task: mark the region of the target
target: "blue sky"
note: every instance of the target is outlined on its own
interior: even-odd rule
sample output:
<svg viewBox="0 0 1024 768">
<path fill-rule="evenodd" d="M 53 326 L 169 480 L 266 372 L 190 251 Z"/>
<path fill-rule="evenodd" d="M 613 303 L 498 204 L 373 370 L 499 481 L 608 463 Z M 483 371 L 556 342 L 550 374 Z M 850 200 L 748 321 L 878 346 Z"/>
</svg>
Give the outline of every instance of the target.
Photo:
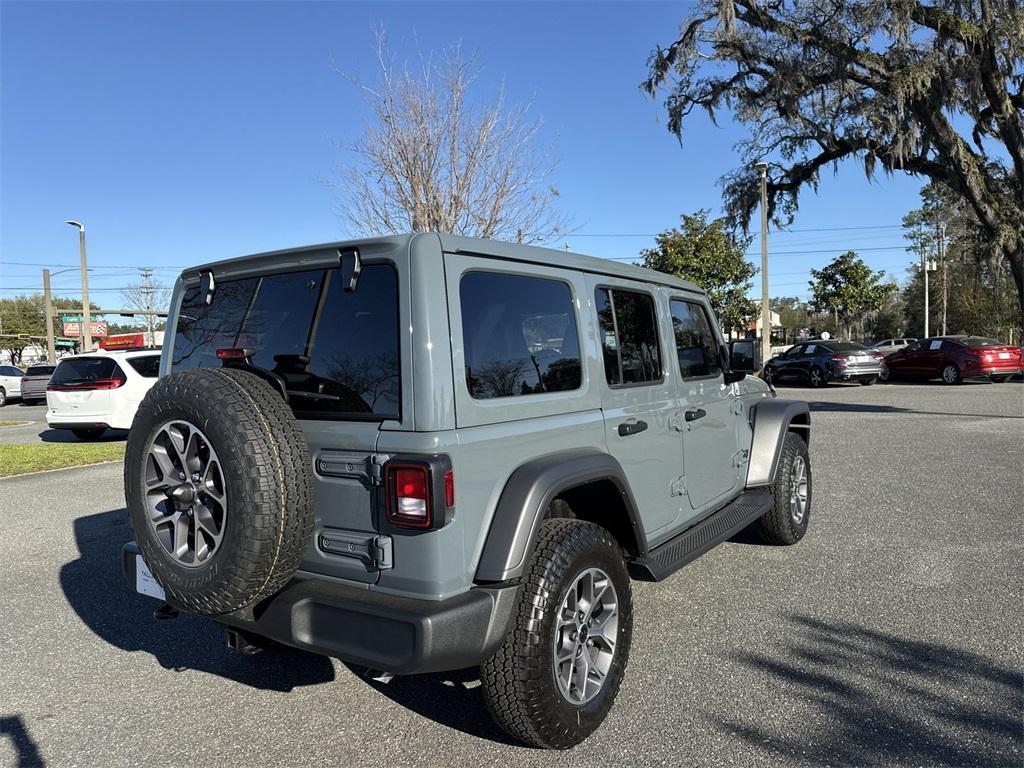
<svg viewBox="0 0 1024 768">
<path fill-rule="evenodd" d="M 732 147 L 742 133 L 727 121 L 717 128 L 700 116 L 690 120 L 682 147 L 665 129 L 661 101 L 648 99 L 638 89 L 652 47 L 672 41 L 687 5 L 675 3 L 383 3 L 3 2 L 0 6 L 0 64 L 2 68 L 0 187 L 0 298 L 40 290 L 42 266 L 77 264 L 77 236 L 63 221 L 76 218 L 87 226 L 92 300 L 104 304 L 120 303 L 117 288 L 137 279 L 135 267 L 152 266 L 165 283 L 189 263 L 342 238 L 347 232 L 333 210 L 333 192 L 317 181 L 344 159 L 334 144 L 358 135 L 365 111 L 357 91 L 333 69 L 373 76 L 372 27 L 384 23 L 393 42 L 435 51 L 459 39 L 484 68 L 476 94 L 488 99 L 503 80 L 510 101 L 531 103 L 561 159 L 554 180 L 580 231 L 566 238 L 572 250 L 626 261 L 652 242 L 653 234 L 676 224 L 681 213 L 720 208 L 719 177 L 737 162 Z M 825 175 L 817 194 L 806 192 L 792 232 L 772 232 L 770 270 L 772 295 L 805 295 L 807 270 L 852 247 L 872 266 L 902 278 L 909 260 L 898 226 L 904 213 L 917 206 L 920 181 L 902 175 L 869 183 L 854 163 Z M 78 275 L 72 271 L 54 278 L 55 293 L 74 296 Z"/>
</svg>

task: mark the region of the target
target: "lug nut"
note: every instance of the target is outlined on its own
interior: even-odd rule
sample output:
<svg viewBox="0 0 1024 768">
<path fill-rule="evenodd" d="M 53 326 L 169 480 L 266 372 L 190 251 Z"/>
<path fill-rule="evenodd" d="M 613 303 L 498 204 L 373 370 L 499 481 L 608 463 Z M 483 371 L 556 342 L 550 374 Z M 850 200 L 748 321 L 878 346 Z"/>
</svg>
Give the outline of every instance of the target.
<svg viewBox="0 0 1024 768">
<path fill-rule="evenodd" d="M 595 642 L 591 639 L 588 639 L 586 643 L 587 647 L 593 647 L 594 643 Z"/>
</svg>

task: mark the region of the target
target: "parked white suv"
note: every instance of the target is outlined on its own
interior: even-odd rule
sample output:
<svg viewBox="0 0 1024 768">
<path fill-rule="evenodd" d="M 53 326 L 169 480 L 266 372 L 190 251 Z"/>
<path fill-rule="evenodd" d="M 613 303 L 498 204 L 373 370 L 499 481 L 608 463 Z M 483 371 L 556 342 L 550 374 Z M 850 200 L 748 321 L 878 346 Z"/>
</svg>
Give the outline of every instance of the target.
<svg viewBox="0 0 1024 768">
<path fill-rule="evenodd" d="M 24 372 L 12 365 L 0 365 L 0 407 L 3 407 L 9 399 L 21 397 L 21 381 L 24 376 Z"/>
<path fill-rule="evenodd" d="M 47 387 L 47 424 L 52 429 L 68 429 L 83 441 L 100 438 L 107 429 L 129 429 L 140 402 L 157 379 L 161 354 L 154 350 L 135 350 L 122 352 L 99 352 L 64 358 L 59 363 Z"/>
</svg>

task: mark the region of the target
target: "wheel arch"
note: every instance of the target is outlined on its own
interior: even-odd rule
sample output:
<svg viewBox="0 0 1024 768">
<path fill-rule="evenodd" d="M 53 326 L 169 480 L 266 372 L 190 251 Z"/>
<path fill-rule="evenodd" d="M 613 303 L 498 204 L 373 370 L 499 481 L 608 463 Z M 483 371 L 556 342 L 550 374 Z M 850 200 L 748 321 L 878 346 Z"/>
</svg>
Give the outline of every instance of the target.
<svg viewBox="0 0 1024 768">
<path fill-rule="evenodd" d="M 753 407 L 751 416 L 753 431 L 746 483 L 747 488 L 769 485 L 774 481 L 778 465 L 783 442 L 788 431 L 798 434 L 808 442 L 811 422 L 809 405 L 804 401 L 773 399 L 759 402 Z"/>
<path fill-rule="evenodd" d="M 550 508 L 559 509 L 559 500 L 571 507 L 576 518 L 600 524 L 607 528 L 630 555 L 639 556 L 646 552 L 646 537 L 636 504 L 621 466 L 613 456 L 595 449 L 582 449 L 555 453 L 533 459 L 517 468 L 508 479 L 496 506 L 475 575 L 476 583 L 502 582 L 522 576 L 537 539 L 538 531 Z"/>
</svg>

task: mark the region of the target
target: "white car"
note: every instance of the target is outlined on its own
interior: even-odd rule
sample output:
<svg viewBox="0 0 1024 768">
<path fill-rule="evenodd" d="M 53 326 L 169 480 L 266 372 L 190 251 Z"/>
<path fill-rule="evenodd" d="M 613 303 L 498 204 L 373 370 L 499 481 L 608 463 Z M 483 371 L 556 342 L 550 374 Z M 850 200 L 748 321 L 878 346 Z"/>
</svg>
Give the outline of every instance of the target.
<svg viewBox="0 0 1024 768">
<path fill-rule="evenodd" d="M 901 350 L 918 340 L 914 338 L 895 338 L 893 339 L 887 339 L 874 343 L 871 348 L 886 356 L 894 352 Z"/>
<path fill-rule="evenodd" d="M 49 428 L 70 430 L 81 440 L 98 439 L 108 429 L 129 429 L 140 402 L 157 379 L 161 353 L 153 350 L 126 351 L 90 353 L 64 358 L 60 361 L 47 386 L 47 407 L 46 420 Z"/>
<path fill-rule="evenodd" d="M 7 401 L 13 398 L 20 398 L 21 394 L 21 379 L 25 376 L 24 372 L 12 365 L 0 365 L 0 407 L 3 407 Z"/>
</svg>

